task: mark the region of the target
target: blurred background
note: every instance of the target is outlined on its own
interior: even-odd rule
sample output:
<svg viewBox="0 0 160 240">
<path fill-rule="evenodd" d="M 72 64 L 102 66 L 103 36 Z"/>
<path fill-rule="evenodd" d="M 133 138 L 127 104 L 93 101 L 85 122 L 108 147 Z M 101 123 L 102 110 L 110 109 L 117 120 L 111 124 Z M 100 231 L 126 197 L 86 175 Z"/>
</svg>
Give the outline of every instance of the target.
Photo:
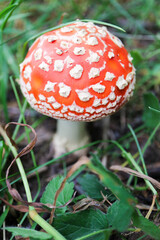
<svg viewBox="0 0 160 240">
<path fill-rule="evenodd" d="M 38 196 L 44 188 L 47 181 L 55 174 L 62 172 L 62 166 L 66 171 L 66 166 L 71 166 L 75 159 L 70 158 L 66 163 L 63 158 L 61 164 L 57 164 L 55 169 L 47 167 L 44 163 L 51 160 L 53 156 L 51 152 L 50 145 L 53 134 L 56 128 L 56 120 L 43 116 L 31 109 L 23 97 L 18 84 L 19 74 L 19 65 L 23 60 L 28 49 L 34 40 L 27 41 L 43 31 L 62 23 L 66 23 L 78 19 L 90 19 L 102 21 L 117 25 L 125 30 L 125 32 L 109 27 L 110 31 L 121 39 L 127 49 L 131 54 L 133 58 L 133 63 L 136 69 L 136 85 L 133 97 L 124 107 L 110 118 L 108 131 L 100 120 L 87 125 L 90 133 L 92 142 L 97 140 L 108 139 L 119 141 L 127 151 L 134 155 L 135 159 L 139 156 L 135 142 L 128 128 L 128 123 L 132 126 L 139 141 L 141 147 L 146 146 L 144 156 L 145 162 L 150 176 L 160 179 L 160 164 L 159 160 L 160 152 L 160 133 L 158 128 L 160 127 L 160 106 L 159 102 L 160 96 L 160 0 L 42 0 L 29 0 L 25 1 L 15 0 L 8 1 L 4 0 L 0 0 L 0 122 L 3 126 L 10 121 L 29 123 L 37 131 L 38 141 L 34 150 L 35 155 L 31 154 L 32 162 L 27 161 L 30 157 L 25 157 L 24 165 L 27 171 L 35 168 L 39 165 L 44 164 L 39 173 L 41 177 L 42 187 L 40 187 L 39 180 L 34 176 L 30 178 L 32 185 L 32 192 L 34 196 Z M 0 141 L 0 186 L 2 187 L 1 196 L 8 195 L 5 183 L 5 171 L 11 158 L 9 149 L 5 148 L 2 161 L 2 141 Z M 113 151 L 113 147 L 105 146 L 106 150 L 102 149 L 102 143 L 93 149 L 93 151 L 98 151 L 101 157 L 104 157 L 107 151 L 107 158 L 108 162 L 104 161 L 107 165 L 115 163 L 122 163 L 122 159 L 118 150 Z M 22 128 L 15 130 L 11 128 L 11 132 L 20 149 L 24 147 L 29 142 Z M 152 200 L 148 193 L 144 192 L 137 195 L 140 201 L 147 204 L 151 204 Z M 13 211 L 11 213 L 11 218 L 7 218 L 7 224 L 13 224 L 13 218 L 18 219 L 19 215 Z M 23 191 L 20 183 L 16 183 L 19 191 Z M 126 181 L 126 176 L 121 176 L 122 180 Z M 17 171 L 13 167 L 13 174 Z M 151 140 L 145 145 L 148 139 Z M 132 183 L 128 183 L 128 187 Z M 8 212 L 5 212 L 7 217 Z"/>
</svg>

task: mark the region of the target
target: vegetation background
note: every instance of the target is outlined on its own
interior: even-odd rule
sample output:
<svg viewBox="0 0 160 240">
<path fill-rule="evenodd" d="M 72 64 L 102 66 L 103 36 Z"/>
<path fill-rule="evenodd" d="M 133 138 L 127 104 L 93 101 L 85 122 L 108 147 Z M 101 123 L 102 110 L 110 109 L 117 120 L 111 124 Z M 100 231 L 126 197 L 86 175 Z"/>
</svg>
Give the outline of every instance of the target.
<svg viewBox="0 0 160 240">
<path fill-rule="evenodd" d="M 52 225 L 67 239 L 71 240 L 92 239 L 96 240 L 119 239 L 160 239 L 160 204 L 159 199 L 160 161 L 160 106 L 159 102 L 160 96 L 160 0 L 51 0 L 39 0 L 33 1 L 13 0 L 9 1 L 0 0 L 0 123 L 3 127 L 10 122 L 27 123 L 36 130 L 38 140 L 34 149 L 27 155 L 21 158 L 30 184 L 33 202 L 50 203 L 52 204 L 57 190 L 68 171 L 77 160 L 72 153 L 67 153 L 59 158 L 53 160 L 53 153 L 51 147 L 52 136 L 56 128 L 56 120 L 45 117 L 34 111 L 23 98 L 18 84 L 19 72 L 19 65 L 23 60 L 27 49 L 33 42 L 28 40 L 37 34 L 52 27 L 78 19 L 90 19 L 107 22 L 122 27 L 126 32 L 112 28 L 108 29 L 121 39 L 132 56 L 134 65 L 136 69 L 136 86 L 133 97 L 127 105 L 117 113 L 110 117 L 109 128 L 106 132 L 105 125 L 101 120 L 88 124 L 88 129 L 90 133 L 92 142 L 88 154 L 91 159 L 91 164 L 86 169 L 83 165 L 69 179 L 58 198 L 57 206 L 66 205 L 62 208 L 56 208 L 55 219 Z M 40 227 L 29 219 L 26 213 L 18 211 L 4 203 L 3 198 L 11 205 L 22 205 L 13 200 L 6 185 L 6 171 L 12 159 L 11 149 L 0 137 L 0 195 L 1 199 L 0 234 L 0 239 L 52 239 L 50 235 L 40 232 Z M 25 147 L 32 138 L 27 129 L 11 126 L 10 132 L 18 147 L 18 151 Z M 26 201 L 26 195 L 15 163 L 10 172 L 9 178 L 11 183 Z M 130 168 L 129 173 L 119 172 L 121 166 Z M 120 166 L 115 173 L 108 170 L 113 165 Z M 41 216 L 47 221 L 49 214 L 44 212 Z M 133 177 L 131 170 L 136 170 L 137 175 Z M 103 143 L 106 138 L 112 141 Z M 104 170 L 100 162 L 108 169 Z M 76 196 L 72 197 L 74 191 L 76 191 Z M 98 175 L 93 174 L 93 169 Z M 116 174 L 121 179 L 117 180 Z M 130 198 L 133 202 L 129 203 Z"/>
</svg>

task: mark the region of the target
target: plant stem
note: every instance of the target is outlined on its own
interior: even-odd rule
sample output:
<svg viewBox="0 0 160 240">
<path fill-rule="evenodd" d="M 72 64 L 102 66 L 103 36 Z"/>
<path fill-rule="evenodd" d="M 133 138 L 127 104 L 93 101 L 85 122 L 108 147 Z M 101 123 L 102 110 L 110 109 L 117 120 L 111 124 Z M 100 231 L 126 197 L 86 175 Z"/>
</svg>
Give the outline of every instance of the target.
<svg viewBox="0 0 160 240">
<path fill-rule="evenodd" d="M 48 233 L 57 240 L 66 240 L 62 235 L 40 216 L 38 214 L 34 208 L 35 207 L 31 207 L 33 206 L 29 207 L 29 214 L 32 219 L 39 225 Z M 23 166 L 21 161 L 20 158 L 17 158 L 16 161 L 18 167 L 21 175 L 22 180 L 25 190 L 28 202 L 32 202 L 32 198 L 28 182 Z M 4 139 L 6 143 L 12 152 L 15 158 L 18 154 L 16 148 L 13 146 L 11 142 L 6 133 L 0 125 L 0 133 Z"/>
<path fill-rule="evenodd" d="M 57 240 L 66 240 L 66 238 L 65 238 L 55 229 L 47 222 L 39 215 L 37 213 L 35 210 L 30 210 L 29 213 L 30 217 L 42 227 L 47 232 L 51 235 Z"/>
<path fill-rule="evenodd" d="M 32 198 L 28 182 L 23 166 L 19 157 L 18 159 L 17 157 L 16 162 L 21 175 L 22 179 L 26 194 L 28 202 L 32 202 Z M 13 146 L 11 142 L 6 133 L 0 125 L 0 133 L 3 137 L 7 145 L 8 145 L 14 156 L 15 158 L 18 154 L 16 148 Z"/>
</svg>

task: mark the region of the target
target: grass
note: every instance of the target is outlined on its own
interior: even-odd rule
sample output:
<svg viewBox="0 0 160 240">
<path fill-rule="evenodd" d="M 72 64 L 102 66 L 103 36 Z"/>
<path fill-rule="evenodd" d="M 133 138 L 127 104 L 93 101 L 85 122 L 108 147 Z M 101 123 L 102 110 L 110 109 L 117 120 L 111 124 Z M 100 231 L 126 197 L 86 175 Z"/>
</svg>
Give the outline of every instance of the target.
<svg viewBox="0 0 160 240">
<path fill-rule="evenodd" d="M 121 0 L 97 1 L 85 0 L 78 1 L 66 0 L 22 1 L 16 0 L 8 1 L 0 0 L 0 122 L 2 126 L 11 121 L 15 121 L 19 123 L 28 123 L 38 132 L 41 127 L 47 127 L 48 119 L 35 113 L 24 100 L 17 84 L 19 76 L 19 65 L 23 60 L 28 47 L 32 44 L 34 37 L 60 24 L 65 24 L 80 19 L 93 19 L 99 23 L 103 21 L 120 27 L 126 31 L 125 33 L 115 28 L 108 26 L 115 35 L 119 36 L 131 52 L 134 64 L 137 70 L 137 82 L 134 96 L 125 109 L 126 128 L 120 130 L 116 127 L 121 125 L 119 119 L 123 119 L 122 111 L 113 116 L 111 127 L 115 141 L 109 141 L 105 147 L 103 139 L 97 139 L 90 144 L 90 163 L 82 166 L 73 173 L 67 181 L 74 184 L 74 189 L 78 190 L 78 197 L 73 200 L 81 205 L 81 198 L 85 203 L 85 210 L 73 214 L 72 205 L 64 201 L 66 211 L 57 211 L 53 226 L 67 239 L 88 239 L 88 237 L 96 239 L 110 239 L 113 233 L 121 239 L 125 239 L 124 231 L 134 234 L 136 239 L 145 239 L 148 235 L 158 239 L 159 229 L 155 226 L 160 224 L 159 219 L 159 198 L 156 187 L 147 180 L 140 182 L 139 178 L 131 176 L 122 183 L 115 174 L 104 168 L 100 162 L 106 154 L 110 162 L 120 162 L 121 166 L 126 166 L 141 173 L 148 175 L 149 156 L 153 156 L 154 161 L 158 164 L 158 160 L 155 153 L 159 154 L 160 108 L 159 104 L 160 94 L 159 88 L 160 84 L 160 57 L 159 53 L 160 39 L 158 31 L 160 24 L 160 6 L 158 0 L 151 0 L 147 2 L 143 0 L 137 0 L 125 1 Z M 58 158 L 46 160 L 40 163 L 37 157 L 37 150 L 32 150 L 28 158 L 33 161 L 25 170 L 27 177 L 31 174 L 35 174 L 34 184 L 36 185 L 33 202 L 40 202 L 40 195 L 47 194 L 43 190 L 46 183 L 39 171 L 44 169 L 56 166 L 61 161 L 63 168 L 62 176 L 67 175 L 69 165 L 66 161 L 74 151 L 66 153 Z M 13 200 L 8 191 L 5 180 L 5 172 L 12 158 L 11 149 L 7 147 L 2 138 L 0 138 L 0 197 L 7 199 L 13 205 Z M 37 224 L 29 222 L 27 218 L 28 212 L 23 215 L 18 213 L 18 224 L 29 227 L 34 231 L 20 229 L 21 233 L 17 228 L 12 229 L 8 228 L 7 239 L 14 239 L 14 235 L 30 236 L 31 240 L 37 235 Z M 23 133 L 21 127 L 17 126 L 11 130 L 12 137 L 18 146 L 24 141 L 30 143 L 30 130 L 25 128 Z M 85 172 L 89 174 L 96 171 L 98 184 L 95 188 L 90 181 L 85 190 L 83 185 L 77 185 L 78 178 L 85 179 Z M 11 226 L 15 221 L 14 216 L 7 206 L 1 209 L 0 226 L 10 226 L 9 218 L 13 219 Z M 90 187 L 99 192 L 99 185 L 102 189 L 106 187 L 111 191 L 99 202 L 90 195 Z M 9 176 L 12 186 L 19 186 L 21 182 L 20 174 L 16 171 Z M 147 210 L 140 210 L 137 206 L 137 202 L 146 206 Z M 115 197 L 110 202 L 112 206 L 109 206 L 106 198 L 111 195 Z M 72 225 L 73 221 L 78 232 L 77 237 L 72 234 L 75 230 Z M 95 218 L 103 224 L 96 223 L 95 230 L 91 227 L 95 224 Z M 13 114 L 15 105 L 20 114 Z M 153 210 L 152 200 L 156 194 L 156 199 Z M 149 212 L 150 221 L 143 217 Z M 136 232 L 141 229 L 143 233 L 139 237 Z M 42 239 L 50 239 L 50 235 L 44 235 Z M 139 194 L 143 197 L 144 203 L 140 201 Z M 62 172 L 59 166 L 56 175 Z M 108 209 L 104 210 L 103 199 Z M 146 204 L 146 195 L 150 202 Z M 82 227 L 84 219 L 86 229 Z M 54 196 L 47 196 L 52 200 Z M 29 115 L 25 114 L 28 110 Z M 153 97 L 150 92 L 154 93 Z"/>
</svg>

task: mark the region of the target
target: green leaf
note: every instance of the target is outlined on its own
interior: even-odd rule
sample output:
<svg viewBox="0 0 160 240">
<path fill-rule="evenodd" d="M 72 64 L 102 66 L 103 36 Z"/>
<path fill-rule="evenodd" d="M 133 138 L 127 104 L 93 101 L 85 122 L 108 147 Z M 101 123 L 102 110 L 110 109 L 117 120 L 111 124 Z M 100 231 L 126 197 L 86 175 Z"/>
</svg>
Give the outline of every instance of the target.
<svg viewBox="0 0 160 240">
<path fill-rule="evenodd" d="M 104 167 L 98 158 L 96 156 L 92 158 L 88 165 L 89 169 L 93 171 L 97 174 L 98 174 L 102 182 L 107 188 L 111 190 L 113 194 L 127 205 L 130 205 L 133 209 L 136 202 L 136 200 L 129 190 L 125 188 L 123 184 L 117 176 L 113 173 Z"/>
<path fill-rule="evenodd" d="M 131 55 L 133 58 L 133 64 L 135 67 L 138 66 L 143 59 L 142 55 L 141 54 L 138 50 L 133 50 L 129 52 L 131 53 Z"/>
<path fill-rule="evenodd" d="M 160 105 L 158 100 L 154 94 L 150 93 L 146 93 L 145 95 L 144 93 L 144 108 L 143 119 L 146 126 L 151 129 L 157 126 L 157 125 L 160 121 L 160 116 L 158 110 L 159 112 L 160 110 Z M 153 108 L 158 111 L 156 111 L 151 110 L 150 108 Z"/>
<path fill-rule="evenodd" d="M 117 200 L 117 201 L 113 203 L 111 207 L 109 207 L 107 214 L 107 218 L 110 225 L 115 229 L 120 232 L 121 232 L 125 231 L 130 223 L 132 214 L 133 214 L 134 210 L 134 209 L 120 201 Z"/>
<path fill-rule="evenodd" d="M 91 236 L 89 237 L 91 238 L 82 238 L 84 239 L 105 240 L 105 231 L 108 227 L 108 223 L 106 215 L 99 210 L 87 209 L 89 210 L 79 212 L 77 213 L 72 213 L 55 218 L 53 225 L 61 234 L 67 238 L 67 240 L 73 240 L 81 238 L 87 235 Z"/>
<path fill-rule="evenodd" d="M 13 227 L 6 227 L 5 229 L 10 232 L 12 232 L 14 236 L 21 235 L 19 236 L 25 237 L 29 237 L 35 239 L 43 240 L 52 239 L 52 238 L 49 234 L 42 232 L 37 231 L 32 229 L 23 228 Z"/>
<path fill-rule="evenodd" d="M 106 190 L 104 186 L 96 176 L 88 173 L 83 175 L 78 178 L 77 177 L 77 181 L 80 185 L 85 194 L 91 198 L 101 201 L 100 200 L 104 199 L 103 198 L 101 192 L 111 201 L 111 200 L 115 199 L 115 198 L 109 190 Z"/>
<path fill-rule="evenodd" d="M 55 195 L 57 190 L 59 189 L 61 184 L 64 179 L 64 177 L 60 176 L 56 176 L 58 177 L 53 178 L 49 183 L 46 188 L 42 196 L 41 201 L 41 202 L 46 204 L 48 203 L 53 204 Z M 59 195 L 57 200 L 56 202 L 56 206 L 61 206 L 67 203 L 72 197 L 74 190 L 73 188 L 74 186 L 73 182 L 69 183 L 67 181 L 63 189 Z M 63 208 L 56 209 L 56 213 L 64 213 L 66 211 L 67 207 L 63 207 Z"/>
<path fill-rule="evenodd" d="M 159 226 L 157 226 L 152 222 L 142 216 L 139 216 L 136 211 L 132 216 L 132 220 L 135 227 L 136 225 L 136 227 L 141 229 L 142 231 L 146 233 L 150 236 L 156 240 L 159 240 L 160 238 L 160 228 L 157 227 Z"/>
</svg>

